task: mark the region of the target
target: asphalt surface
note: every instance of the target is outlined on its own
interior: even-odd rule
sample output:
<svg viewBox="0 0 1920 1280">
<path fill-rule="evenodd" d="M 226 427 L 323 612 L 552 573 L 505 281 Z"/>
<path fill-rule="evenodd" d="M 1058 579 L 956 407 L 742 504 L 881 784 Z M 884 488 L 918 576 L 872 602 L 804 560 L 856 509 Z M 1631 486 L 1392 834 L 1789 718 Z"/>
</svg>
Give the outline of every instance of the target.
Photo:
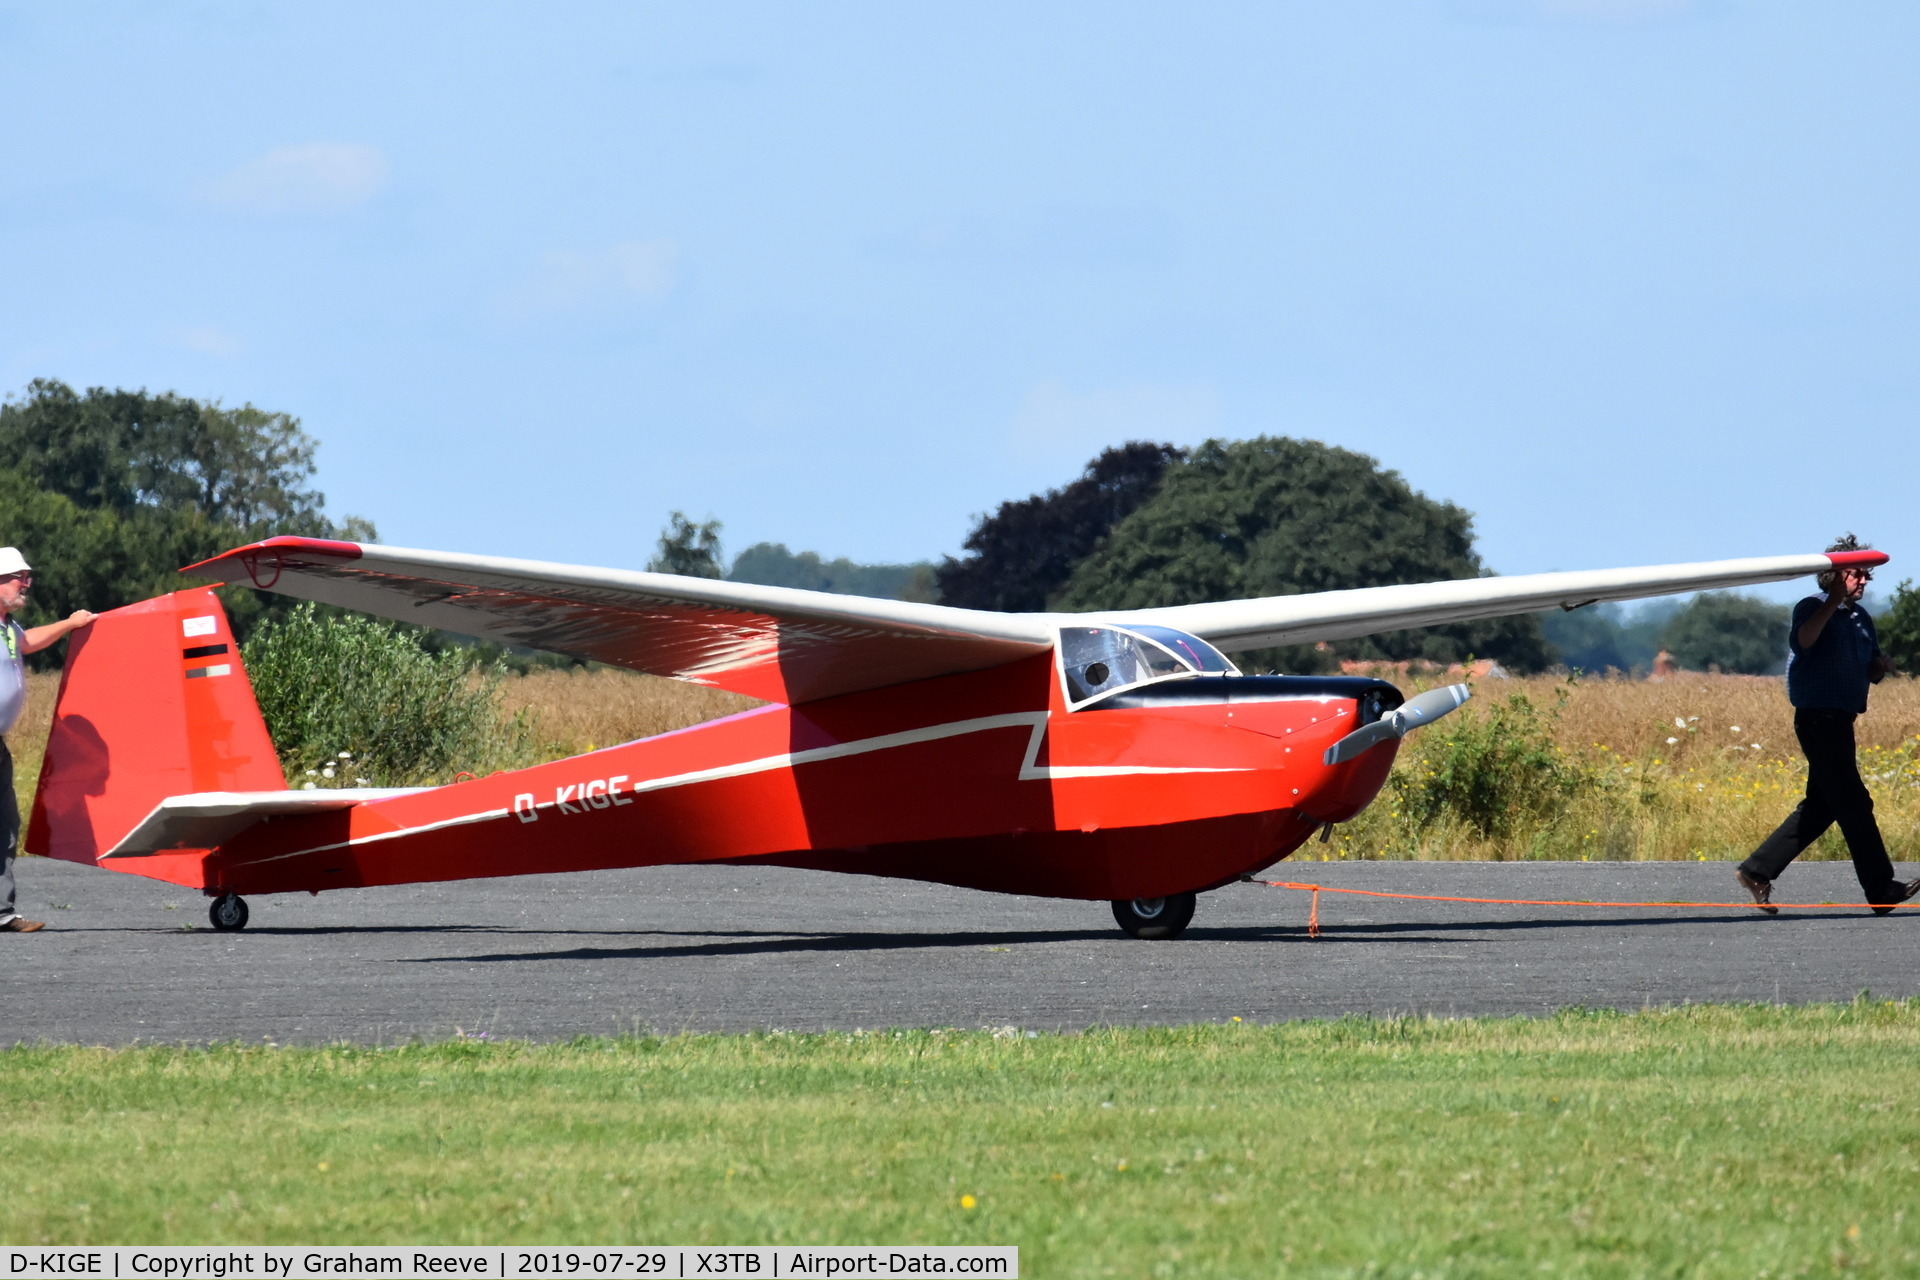
<svg viewBox="0 0 1920 1280">
<path fill-rule="evenodd" d="M 935 886 L 769 868 L 677 867 L 255 898 L 245 933 L 213 933 L 200 894 L 122 874 L 40 859 L 16 863 L 23 913 L 49 922 L 37 935 L 0 934 L 0 1044 L 246 1041 L 390 1043 L 462 1033 L 541 1039 L 641 1031 L 1013 1026 L 1025 1029 L 1419 1013 L 1451 1015 L 1535 1013 L 1573 1005 L 1631 1008 L 1696 1001 L 1819 1001 L 1920 994 L 1920 911 L 1875 918 L 1863 909 L 1826 913 L 1483 906 L 1321 895 L 1321 937 L 1306 938 L 1307 894 L 1243 884 L 1202 896 L 1192 928 L 1177 942 L 1140 942 L 1118 933 L 1106 904 L 991 895 Z M 1267 875 L 1353 888 L 1480 897 L 1727 900 L 1738 896 L 1728 864 L 1282 864 Z M 1859 901 L 1848 864 L 1795 866 L 1778 885 L 1781 901 Z"/>
</svg>

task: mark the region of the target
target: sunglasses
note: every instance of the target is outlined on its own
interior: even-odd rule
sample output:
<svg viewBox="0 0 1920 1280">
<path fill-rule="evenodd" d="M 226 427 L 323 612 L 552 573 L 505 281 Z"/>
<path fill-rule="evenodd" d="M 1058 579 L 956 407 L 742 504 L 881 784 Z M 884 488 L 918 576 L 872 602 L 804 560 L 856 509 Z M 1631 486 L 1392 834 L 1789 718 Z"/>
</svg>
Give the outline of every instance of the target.
<svg viewBox="0 0 1920 1280">
<path fill-rule="evenodd" d="M 0 583 L 17 582 L 30 585 L 33 580 L 32 572 L 19 572 L 0 576 Z"/>
</svg>

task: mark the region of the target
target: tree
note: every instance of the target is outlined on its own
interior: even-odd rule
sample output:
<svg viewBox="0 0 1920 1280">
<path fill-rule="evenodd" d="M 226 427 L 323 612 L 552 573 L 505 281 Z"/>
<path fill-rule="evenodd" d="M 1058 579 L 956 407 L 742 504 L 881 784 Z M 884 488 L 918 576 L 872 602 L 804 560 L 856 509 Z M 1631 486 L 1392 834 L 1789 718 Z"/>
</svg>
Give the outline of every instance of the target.
<svg viewBox="0 0 1920 1280">
<path fill-rule="evenodd" d="M 68 497 L 79 507 L 129 513 L 142 508 L 195 509 L 209 521 L 249 532 L 258 530 L 326 536 L 337 531 L 322 513 L 325 496 L 309 487 L 317 444 L 288 414 L 263 411 L 249 404 L 232 410 L 175 395 L 93 388 L 82 395 L 57 380 L 32 381 L 25 399 L 0 406 L 0 467 L 27 475 L 39 488 Z"/>
<path fill-rule="evenodd" d="M 1612 669 L 1622 672 L 1649 671 L 1660 647 L 1661 634 L 1670 618 L 1683 606 L 1673 601 L 1652 601 L 1630 611 L 1619 604 L 1607 603 L 1567 611 L 1558 609 L 1538 615 L 1545 639 L 1554 658 L 1571 669 L 1600 673 Z"/>
<path fill-rule="evenodd" d="M 1124 609 L 1481 576 L 1486 572 L 1472 545 L 1471 516 L 1458 506 L 1426 498 L 1368 456 L 1311 440 L 1263 437 L 1240 441 L 1208 440 L 1183 464 L 1168 469 L 1155 494 L 1112 528 L 1102 545 L 1077 566 L 1057 599 L 1057 607 L 1074 610 Z M 1537 618 L 1518 617 L 1392 633 L 1339 642 L 1340 656 L 1457 661 L 1469 655 L 1495 658 L 1519 670 L 1539 670 L 1548 659 Z M 1323 666 L 1332 655 L 1303 646 L 1251 658 L 1294 669 Z"/>
<path fill-rule="evenodd" d="M 372 523 L 354 517 L 337 526 L 323 514 L 324 496 L 308 487 L 316 444 L 292 417 L 247 406 L 232 411 L 174 395 L 93 388 L 82 394 L 55 380 L 35 380 L 24 398 L 0 404 L 0 544 L 20 547 L 37 571 L 34 595 L 21 621 L 33 626 L 81 607 L 101 611 L 189 585 L 176 570 L 235 546 L 278 533 L 376 540 Z M 222 591 L 237 635 L 244 639 L 258 619 L 291 608 L 285 599 L 230 587 Z M 58 660 L 51 650 L 29 660 L 40 666 Z"/>
<path fill-rule="evenodd" d="M 1662 635 L 1662 642 L 1682 668 L 1754 675 L 1776 673 L 1783 669 L 1787 655 L 1787 633 L 1791 608 L 1733 592 L 1702 593 L 1672 617 Z"/>
<path fill-rule="evenodd" d="M 670 514 L 669 522 L 660 535 L 657 552 L 647 566 L 648 571 L 714 579 L 722 579 L 720 530 L 721 522 L 713 519 L 697 524 L 689 520 L 682 511 L 675 510 Z"/>
<path fill-rule="evenodd" d="M 962 545 L 972 554 L 962 559 L 947 558 L 934 573 L 942 604 L 1009 612 L 1040 611 L 1050 607 L 1050 599 L 1065 587 L 1078 564 L 1096 549 L 1112 528 L 1155 494 L 1168 467 L 1184 459 L 1186 451 L 1175 446 L 1136 441 L 1108 449 L 1088 464 L 1081 477 L 1063 488 L 1001 505 L 993 515 L 982 518 Z"/>
<path fill-rule="evenodd" d="M 1887 608 L 1877 621 L 1877 629 L 1882 649 L 1906 675 L 1920 676 L 1920 591 L 1914 590 L 1912 579 L 1902 581 L 1896 589 Z"/>
<path fill-rule="evenodd" d="M 740 553 L 726 576 L 728 580 L 879 598 L 924 601 L 932 599 L 932 566 L 925 563 L 903 564 L 860 564 L 843 557 L 828 562 L 815 552 L 792 553 L 784 544 L 761 542 Z"/>
</svg>

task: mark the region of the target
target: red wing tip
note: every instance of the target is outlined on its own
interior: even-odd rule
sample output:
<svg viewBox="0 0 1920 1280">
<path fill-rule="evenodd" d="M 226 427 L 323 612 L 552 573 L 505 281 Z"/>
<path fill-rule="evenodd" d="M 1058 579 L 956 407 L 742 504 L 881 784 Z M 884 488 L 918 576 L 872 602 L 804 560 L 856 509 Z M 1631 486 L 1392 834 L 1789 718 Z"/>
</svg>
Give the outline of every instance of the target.
<svg viewBox="0 0 1920 1280">
<path fill-rule="evenodd" d="M 1890 558 L 1887 553 L 1877 550 L 1865 549 L 1865 550 L 1825 553 L 1830 562 L 1837 568 L 1844 568 L 1857 566 L 1872 567 L 1887 563 Z"/>
<path fill-rule="evenodd" d="M 363 555 L 361 544 L 346 541 L 283 535 L 233 549 L 179 570 L 183 574 L 193 574 L 198 570 L 224 562 L 256 560 L 265 553 L 271 560 L 274 553 L 297 551 L 312 555 L 357 559 Z"/>
</svg>

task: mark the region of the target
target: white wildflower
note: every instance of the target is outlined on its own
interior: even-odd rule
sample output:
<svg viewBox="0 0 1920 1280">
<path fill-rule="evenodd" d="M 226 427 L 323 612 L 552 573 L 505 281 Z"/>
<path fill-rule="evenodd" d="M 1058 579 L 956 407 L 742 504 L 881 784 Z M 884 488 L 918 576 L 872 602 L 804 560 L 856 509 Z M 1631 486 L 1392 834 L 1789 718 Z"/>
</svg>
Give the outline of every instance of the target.
<svg viewBox="0 0 1920 1280">
<path fill-rule="evenodd" d="M 331 765 L 322 768 L 321 777 L 330 779 L 335 776 L 335 771 Z"/>
<path fill-rule="evenodd" d="M 1680 717 L 1676 717 L 1674 723 L 1676 728 L 1684 729 L 1686 726 L 1686 720 Z"/>
<path fill-rule="evenodd" d="M 1676 745 L 1679 741 L 1678 737 L 1669 737 L 1665 740 L 1668 745 Z"/>
</svg>

